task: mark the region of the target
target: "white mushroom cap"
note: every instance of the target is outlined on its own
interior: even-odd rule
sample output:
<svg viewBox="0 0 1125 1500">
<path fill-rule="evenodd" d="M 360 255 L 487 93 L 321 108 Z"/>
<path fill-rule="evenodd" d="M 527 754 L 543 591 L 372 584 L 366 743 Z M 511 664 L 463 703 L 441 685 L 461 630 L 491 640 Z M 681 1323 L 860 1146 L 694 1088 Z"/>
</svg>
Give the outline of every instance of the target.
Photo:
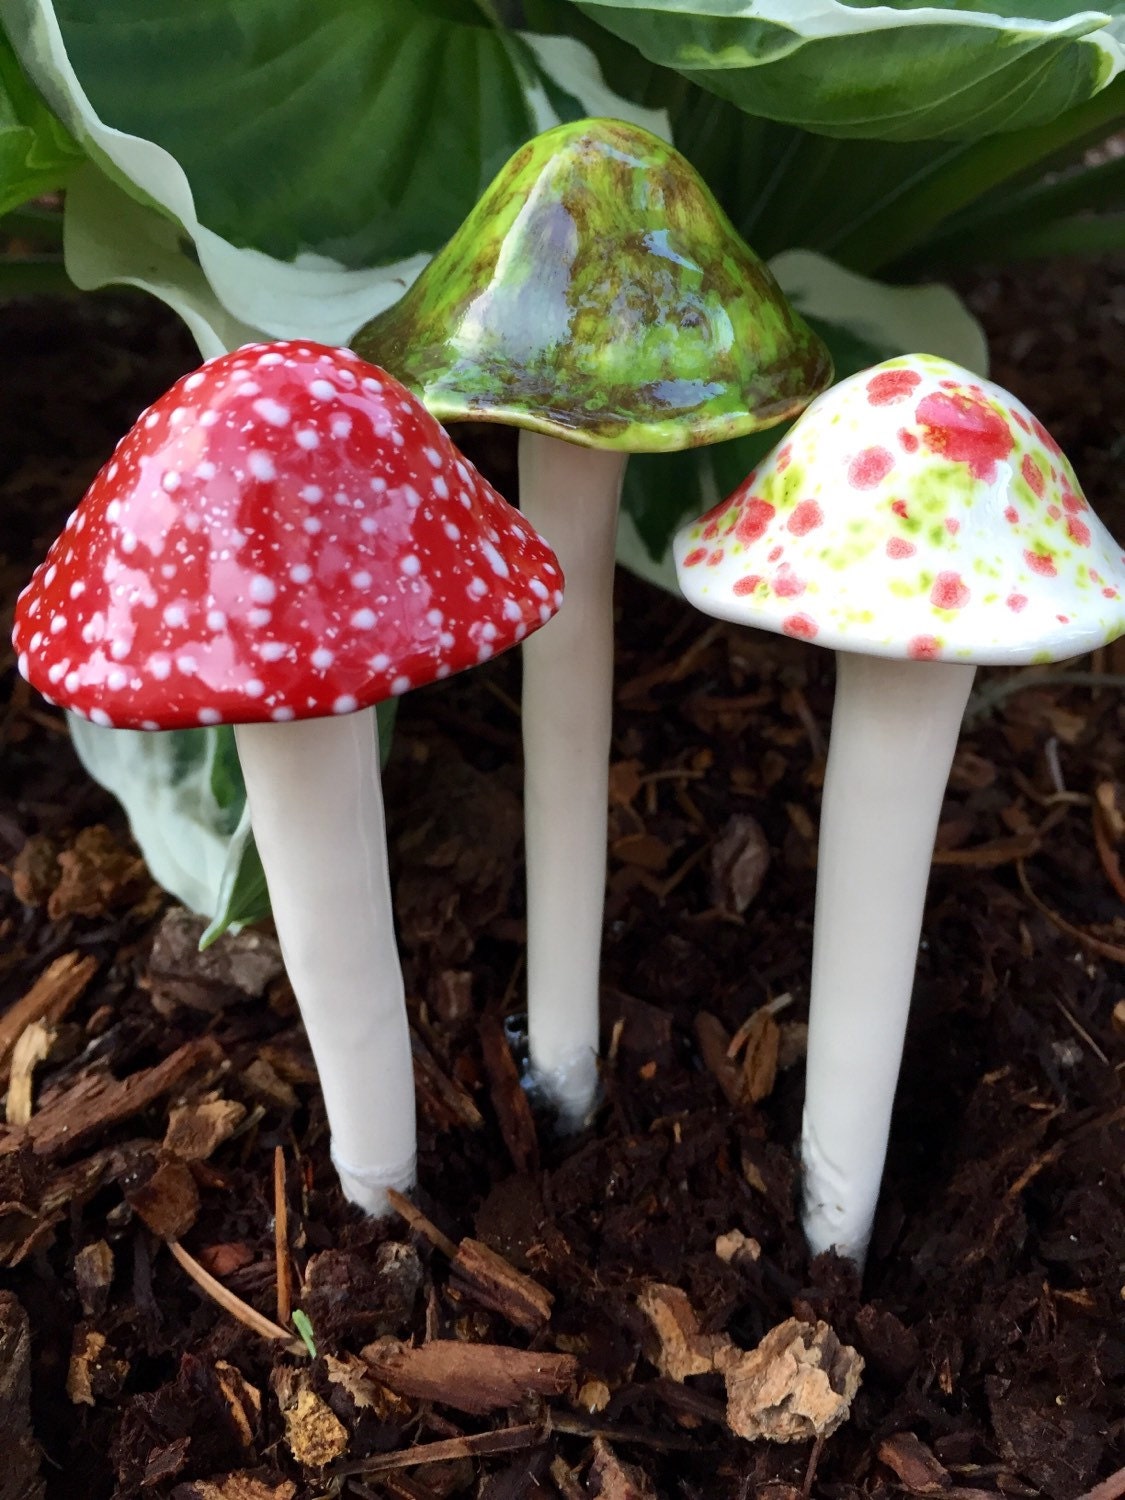
<svg viewBox="0 0 1125 1500">
<path fill-rule="evenodd" d="M 680 586 L 688 600 L 706 613 L 858 653 L 983 664 L 1044 663 L 1088 651 L 1125 633 L 1125 555 L 1088 506 L 1070 465 L 1050 435 L 1021 403 L 1001 388 L 935 356 L 898 357 L 840 382 L 814 402 L 762 464 L 727 500 L 677 534 L 674 552 Z"/>
</svg>

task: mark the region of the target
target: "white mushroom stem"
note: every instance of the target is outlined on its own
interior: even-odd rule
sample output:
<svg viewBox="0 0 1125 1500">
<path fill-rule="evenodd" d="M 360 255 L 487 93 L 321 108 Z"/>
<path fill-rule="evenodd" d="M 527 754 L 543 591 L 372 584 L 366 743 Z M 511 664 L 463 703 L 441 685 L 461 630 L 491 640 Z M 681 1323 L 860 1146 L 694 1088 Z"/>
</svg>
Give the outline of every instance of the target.
<svg viewBox="0 0 1125 1500">
<path fill-rule="evenodd" d="M 532 1075 L 568 1127 L 580 1125 L 596 1099 L 600 961 L 606 872 L 608 773 L 613 701 L 613 585 L 616 527 L 625 455 L 582 448 L 551 437 L 523 431 L 519 449 L 521 510 L 557 551 L 566 580 L 565 600 L 558 615 L 524 644 L 523 724 L 527 882 L 529 1043 Z"/>
<path fill-rule="evenodd" d="M 906 661 L 840 652 L 820 830 L 806 1090 L 802 1143 L 805 1233 L 814 1254 L 832 1247 L 863 1266 L 879 1193 L 913 984 L 926 890 L 943 797 L 975 668 L 969 664 Z"/>
<path fill-rule="evenodd" d="M 394 936 L 374 709 L 329 718 L 236 726 L 236 739 L 249 801 L 251 821 L 270 892 L 272 910 L 287 969 L 315 1058 L 332 1135 L 332 1155 L 346 1196 L 372 1215 L 388 1212 L 386 1188 L 406 1190 L 414 1183 L 416 1139 L 412 1059 L 401 971 Z"/>
</svg>

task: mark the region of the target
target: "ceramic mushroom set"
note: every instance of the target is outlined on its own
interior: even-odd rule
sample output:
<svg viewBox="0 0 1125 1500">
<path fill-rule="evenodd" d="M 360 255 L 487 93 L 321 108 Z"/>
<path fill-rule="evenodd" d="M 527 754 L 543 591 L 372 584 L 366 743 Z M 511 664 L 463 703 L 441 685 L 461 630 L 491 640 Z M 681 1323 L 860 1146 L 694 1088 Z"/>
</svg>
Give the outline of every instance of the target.
<svg viewBox="0 0 1125 1500">
<path fill-rule="evenodd" d="M 184 377 L 140 419 L 102 470 L 19 600 L 13 637 L 22 674 L 50 700 L 105 725 L 151 730 L 232 723 L 284 957 L 316 1059 L 344 1193 L 372 1214 L 415 1179 L 411 1052 L 392 918 L 373 705 L 524 643 L 529 1035 L 533 1077 L 567 1126 L 587 1118 L 597 1090 L 598 997 L 612 691 L 612 576 L 618 501 L 628 453 L 672 451 L 747 433 L 804 412 L 783 442 L 730 498 L 676 538 L 676 565 L 685 597 L 707 612 L 836 648 L 839 675 L 821 829 L 804 1133 L 805 1223 L 811 1246 L 864 1259 L 882 1170 L 937 819 L 975 665 L 1044 661 L 1089 650 L 1125 631 L 1125 557 L 1088 508 L 1066 459 L 1030 413 L 999 388 L 925 354 L 893 360 L 829 389 L 831 361 L 683 157 L 645 131 L 613 121 L 579 121 L 530 141 L 501 172 L 466 223 L 397 304 L 359 332 L 354 353 L 300 340 L 244 347 Z M 438 421 L 469 418 L 519 427 L 522 518 L 455 449 Z"/>
</svg>

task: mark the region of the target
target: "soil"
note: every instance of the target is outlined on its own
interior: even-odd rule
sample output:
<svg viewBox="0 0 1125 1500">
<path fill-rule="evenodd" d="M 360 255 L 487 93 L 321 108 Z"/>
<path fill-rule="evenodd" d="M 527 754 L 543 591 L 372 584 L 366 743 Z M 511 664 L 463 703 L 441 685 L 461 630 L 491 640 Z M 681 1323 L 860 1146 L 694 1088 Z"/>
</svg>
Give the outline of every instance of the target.
<svg viewBox="0 0 1125 1500">
<path fill-rule="evenodd" d="M 194 923 L 149 882 L 118 808 L 78 768 L 59 716 L 27 692 L 0 648 L 0 1068 L 12 1076 L 0 1139 L 0 1497 L 298 1500 L 313 1496 L 662 1497 L 715 1500 L 911 1495 L 1117 1498 L 1125 1493 L 1125 1108 L 1125 802 L 1120 647 L 1048 672 L 982 674 L 944 807 L 883 1199 L 865 1280 L 829 1256 L 809 1263 L 794 1210 L 818 807 L 833 684 L 830 653 L 718 624 L 622 576 L 606 942 L 604 1102 L 590 1130 L 561 1140 L 519 1089 L 522 909 L 516 660 L 507 659 L 403 703 L 387 784 L 400 937 L 418 1051 L 420 1183 L 410 1221 L 364 1222 L 336 1191 L 311 1063 L 269 930 L 244 934 L 199 957 Z M 183 330 L 155 304 L 101 297 L 0 307 L 0 609 L 10 602 L 112 445 L 144 405 L 196 359 Z M 1125 537 L 1125 498 L 1116 476 L 1125 450 L 1125 264 L 1048 265 L 976 279 L 963 288 L 993 338 L 996 376 L 1035 408 L 1069 451 L 1097 511 Z M 811 1325 L 837 1388 L 866 1361 L 848 1420 L 830 1435 L 778 1444 L 734 1434 L 716 1349 L 747 1350 L 792 1318 Z M 512 454 L 502 435 L 468 431 L 463 442 L 503 485 Z M 289 1331 L 286 1303 L 302 1311 L 316 1357 Z M 217 1279 L 208 1292 L 187 1274 L 184 1251 Z"/>
</svg>

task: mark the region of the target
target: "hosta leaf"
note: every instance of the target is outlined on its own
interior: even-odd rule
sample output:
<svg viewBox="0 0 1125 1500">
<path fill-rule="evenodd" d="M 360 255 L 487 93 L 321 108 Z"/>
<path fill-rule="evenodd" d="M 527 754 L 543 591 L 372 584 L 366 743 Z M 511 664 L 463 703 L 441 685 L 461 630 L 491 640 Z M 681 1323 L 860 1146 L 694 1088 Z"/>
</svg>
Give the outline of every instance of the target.
<svg viewBox="0 0 1125 1500">
<path fill-rule="evenodd" d="M 9 41 L 0 30 L 0 216 L 33 198 L 62 186 L 77 163 L 82 160 L 82 152 L 61 123 L 34 92 L 23 75 Z"/>
<path fill-rule="evenodd" d="M 987 349 L 981 329 L 953 292 L 941 286 L 890 287 L 848 271 L 812 252 L 793 251 L 774 258 L 769 264 L 790 301 L 827 343 L 833 355 L 837 380 L 897 353 L 918 352 L 937 353 L 984 375 L 988 371 Z M 627 470 L 618 543 L 618 560 L 635 572 L 674 591 L 676 583 L 667 547 L 681 522 L 709 508 L 738 485 L 767 451 L 783 438 L 784 425 L 740 439 L 675 455 L 632 457 Z"/>
<path fill-rule="evenodd" d="M 1051 0 L 999 0 L 984 6 L 963 3 L 928 5 L 916 0 L 881 5 L 874 0 L 577 0 L 581 10 L 615 34 L 631 42 L 651 61 L 674 69 L 754 115 L 795 124 L 817 133 L 904 141 L 1018 130 L 1047 121 L 1102 89 L 1125 65 L 1125 12 L 1120 2 L 1082 10 Z"/>
</svg>

